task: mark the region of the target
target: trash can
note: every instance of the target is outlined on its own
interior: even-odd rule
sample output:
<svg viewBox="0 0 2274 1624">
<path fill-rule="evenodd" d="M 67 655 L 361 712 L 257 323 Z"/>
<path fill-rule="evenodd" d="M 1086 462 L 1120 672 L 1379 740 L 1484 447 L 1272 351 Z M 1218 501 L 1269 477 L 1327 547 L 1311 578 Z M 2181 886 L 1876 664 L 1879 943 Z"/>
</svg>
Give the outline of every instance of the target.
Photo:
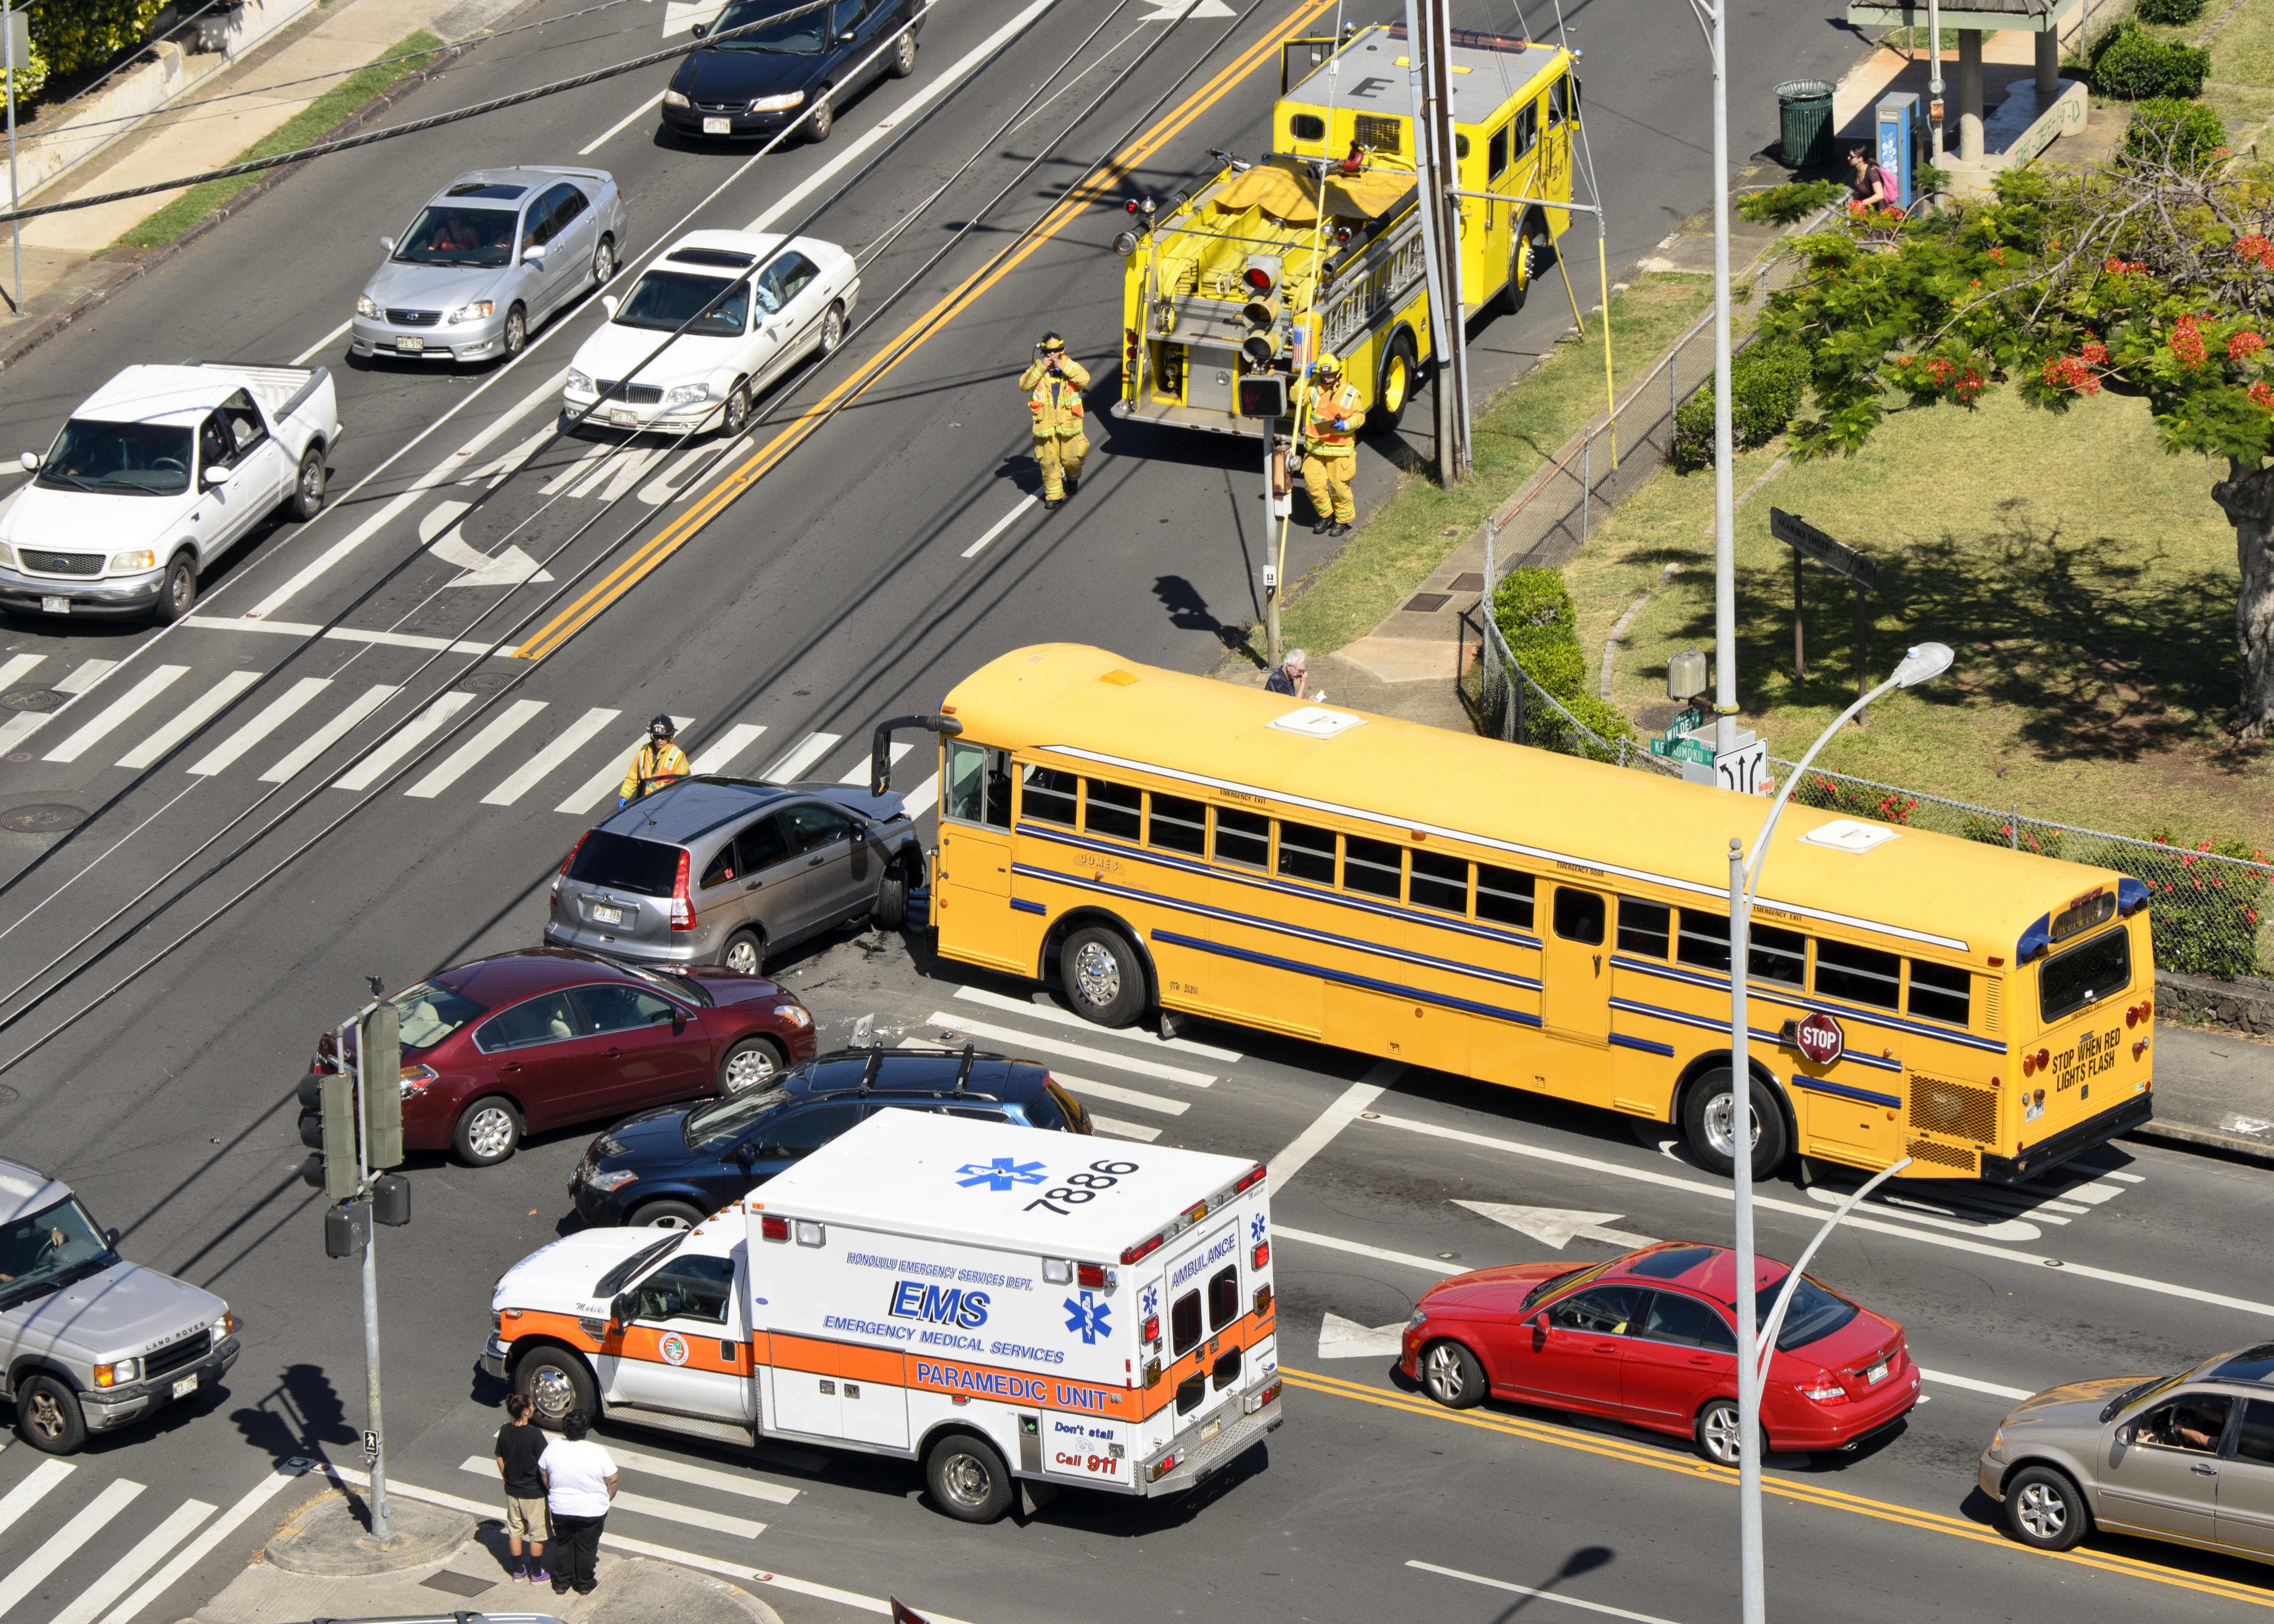
<svg viewBox="0 0 2274 1624">
<path fill-rule="evenodd" d="M 1833 111 L 1835 85 L 1818 79 L 1799 79 L 1779 84 L 1775 88 L 1781 112 L 1781 154 L 1784 166 L 1793 169 L 1827 167 L 1834 161 L 1836 146 Z"/>
</svg>

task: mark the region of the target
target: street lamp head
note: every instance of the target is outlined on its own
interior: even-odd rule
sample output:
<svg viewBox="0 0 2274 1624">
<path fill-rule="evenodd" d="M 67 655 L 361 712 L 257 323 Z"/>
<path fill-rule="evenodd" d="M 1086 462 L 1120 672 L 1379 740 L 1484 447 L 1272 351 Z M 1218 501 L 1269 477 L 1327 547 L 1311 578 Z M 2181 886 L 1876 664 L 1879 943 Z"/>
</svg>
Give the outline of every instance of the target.
<svg viewBox="0 0 2274 1624">
<path fill-rule="evenodd" d="M 1927 643 L 1910 648 L 1892 674 L 1895 685 L 1906 688 L 1915 687 L 1937 678 L 1947 670 L 1954 662 L 1954 653 L 1949 646 L 1937 643 Z"/>
</svg>

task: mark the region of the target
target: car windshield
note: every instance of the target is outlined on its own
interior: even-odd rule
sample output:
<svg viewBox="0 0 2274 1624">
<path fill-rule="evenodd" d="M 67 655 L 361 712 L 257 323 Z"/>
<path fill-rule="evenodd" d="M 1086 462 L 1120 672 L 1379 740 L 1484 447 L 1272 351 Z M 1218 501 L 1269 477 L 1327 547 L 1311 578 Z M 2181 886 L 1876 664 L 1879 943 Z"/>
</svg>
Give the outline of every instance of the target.
<svg viewBox="0 0 2274 1624">
<path fill-rule="evenodd" d="M 682 1126 L 682 1135 L 690 1149 L 717 1153 L 785 1104 L 789 1097 L 787 1089 L 778 1086 L 766 1089 L 751 1089 L 690 1111 Z"/>
<path fill-rule="evenodd" d="M 2127 1388 L 2112 1396 L 2099 1413 L 2099 1420 L 2104 1423 L 2112 1420 L 2121 1411 L 2135 1402 L 2148 1398 L 2180 1381 L 2187 1372 L 2182 1372 L 2170 1375 L 2150 1378 Z"/>
<path fill-rule="evenodd" d="M 1541 1281 L 1528 1292 L 1520 1304 L 1519 1312 L 1529 1310 L 1550 1292 L 1594 1278 L 1610 1266 L 1604 1265 L 1572 1269 Z"/>
<path fill-rule="evenodd" d="M 1852 1304 L 1803 1275 L 1794 1294 L 1777 1338 L 1778 1350 L 1789 1352 L 1823 1338 L 1849 1323 L 1861 1312 Z M 1757 1323 L 1765 1326 L 1785 1282 L 1780 1280 L 1757 1295 Z"/>
<path fill-rule="evenodd" d="M 397 244 L 392 257 L 396 262 L 486 267 L 505 267 L 511 259 L 516 215 L 516 210 L 445 203 L 425 207 Z"/>
<path fill-rule="evenodd" d="M 423 982 L 395 995 L 389 1001 L 398 1011 L 401 1043 L 404 1048 L 430 1049 L 484 1012 L 487 1006 L 477 1003 L 458 991 L 433 982 Z"/>
<path fill-rule="evenodd" d="M 667 996 L 706 1007 L 715 1007 L 717 1002 L 701 984 L 691 977 L 668 976 L 631 964 L 624 964 L 618 966 Z"/>
<path fill-rule="evenodd" d="M 193 431 L 188 426 L 74 419 L 68 421 L 39 471 L 37 483 L 44 486 L 112 493 L 171 494 L 189 489 Z"/>
<path fill-rule="evenodd" d="M 0 1227 L 0 1308 L 4 1308 L 61 1289 L 117 1261 L 117 1255 L 84 1207 L 72 1196 L 47 1208 Z"/>
<path fill-rule="evenodd" d="M 617 325 L 674 333 L 686 325 L 689 335 L 735 337 L 743 332 L 749 320 L 750 288 L 747 279 L 731 284 L 728 279 L 700 276 L 671 271 L 651 270 L 643 274 L 613 319 Z"/>
<path fill-rule="evenodd" d="M 664 1239 L 637 1252 L 613 1267 L 595 1282 L 591 1295 L 596 1297 L 612 1297 L 633 1277 L 651 1264 L 667 1255 L 683 1243 L 690 1231 L 681 1230 Z"/>
<path fill-rule="evenodd" d="M 821 53 L 828 39 L 829 8 L 817 7 L 766 27 L 753 28 L 751 32 L 718 41 L 716 49 L 765 51 L 780 54 L 812 55 Z M 730 6 L 719 18 L 712 33 L 714 36 L 757 23 L 786 9 L 779 0 L 757 0 L 754 3 Z"/>
</svg>

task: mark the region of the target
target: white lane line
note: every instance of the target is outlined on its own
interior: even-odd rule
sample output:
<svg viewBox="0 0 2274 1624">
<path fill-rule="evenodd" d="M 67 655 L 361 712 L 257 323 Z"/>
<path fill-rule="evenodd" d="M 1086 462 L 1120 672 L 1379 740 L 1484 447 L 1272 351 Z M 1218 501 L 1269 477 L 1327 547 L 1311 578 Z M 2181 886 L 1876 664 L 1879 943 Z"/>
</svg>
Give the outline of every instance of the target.
<svg viewBox="0 0 2274 1624">
<path fill-rule="evenodd" d="M 2274 1304 L 2033 1253 L 1968 1237 L 1944 1234 L 1905 1222 L 1887 1222 L 1852 1213 L 1842 1222 L 1847 1229 L 1904 1238 L 1911 1242 L 2036 1267 L 2056 1267 L 2069 1274 L 2274 1319 Z M 1733 1200 L 1731 1189 L 1541 1147 L 1383 1115 L 1376 1124 L 1439 1138 L 1630 1181 L 1655 1184 L 1713 1200 Z M 1820 1221 L 1822 1214 L 1817 1207 L 1755 1193 L 1754 1207 Z"/>
<path fill-rule="evenodd" d="M 458 710 L 473 703 L 476 695 L 468 691 L 449 691 L 441 695 L 332 785 L 334 788 L 358 793 L 381 779 L 401 761 L 445 725 Z"/>
<path fill-rule="evenodd" d="M 1920 1367 L 1920 1374 L 1924 1380 L 1972 1392 L 2017 1402 L 2032 1396 L 2031 1391 L 1927 1369 Z"/>
<path fill-rule="evenodd" d="M 101 1624 L 126 1624 L 177 1583 L 283 1488 L 301 1479 L 301 1471 L 281 1467 L 202 1529 L 200 1532 L 106 1616 Z"/>
<path fill-rule="evenodd" d="M 344 735 L 401 690 L 398 685 L 373 685 L 316 732 L 260 775 L 260 782 L 286 783 L 319 759 Z"/>
<path fill-rule="evenodd" d="M 313 638 L 426 650 L 437 650 L 511 657 L 516 651 L 513 646 L 403 633 L 341 627 L 326 628 L 317 624 L 191 614 L 177 624 L 199 628 L 231 632 L 270 633 L 310 639 Z"/>
<path fill-rule="evenodd" d="M 620 790 L 621 782 L 648 736 L 644 729 L 633 743 L 554 808 L 558 812 L 577 816 L 586 815 L 599 802 L 604 794 L 614 794 Z M 693 717 L 673 717 L 675 730 L 683 733 L 693 725 Z"/>
<path fill-rule="evenodd" d="M 938 777 L 937 770 L 922 783 L 904 795 L 904 808 L 911 822 L 918 820 L 930 811 L 937 801 Z"/>
<path fill-rule="evenodd" d="M 190 670 L 188 665 L 162 665 L 156 667 L 43 758 L 49 762 L 74 762 Z"/>
<path fill-rule="evenodd" d="M 802 1491 L 742 1472 L 728 1472 L 628 1448 L 611 1440 L 606 1446 L 611 1457 L 621 1467 L 723 1492 L 785 1505 L 793 1503 Z M 494 1461 L 487 1463 L 487 1469 L 494 1471 Z"/>
<path fill-rule="evenodd" d="M 1094 1129 L 1098 1132 L 1148 1142 L 1157 1140 L 1163 1130 L 1153 1126 L 1133 1124 L 1093 1113 L 1089 1119 Z"/>
<path fill-rule="evenodd" d="M 119 662 L 102 659 L 91 659 L 84 662 L 56 684 L 56 691 L 76 695 L 90 688 Z"/>
<path fill-rule="evenodd" d="M 186 771 L 195 776 L 213 776 L 223 771 L 248 750 L 267 736 L 331 685 L 329 679 L 303 678 Z"/>
<path fill-rule="evenodd" d="M 1077 1056 L 1087 1062 L 1197 1087 L 1210 1087 L 1216 1079 L 1212 1075 L 1163 1063 L 1111 1054 L 1081 1045 L 984 1023 L 973 1022 L 949 1012 L 935 1011 L 926 1019 L 930 1024 L 999 1044 Z"/>
<path fill-rule="evenodd" d="M 966 560 L 975 557 L 1021 515 L 1035 506 L 1039 499 L 1029 494 L 960 555 Z"/>
<path fill-rule="evenodd" d="M 44 1462 L 0 1500 L 0 1532 L 11 1526 L 71 1475 L 74 1469 L 70 1463 L 52 1459 Z"/>
<path fill-rule="evenodd" d="M 293 359 L 290 365 L 296 366 L 303 365 L 312 357 L 349 333 L 352 323 L 350 320 L 342 323 Z"/>
<path fill-rule="evenodd" d="M 869 782 L 873 764 L 872 761 L 864 761 L 847 771 L 837 782 L 849 786 L 864 786 Z M 915 748 L 914 744 L 896 741 L 890 745 L 889 762 L 894 765 Z"/>
<path fill-rule="evenodd" d="M 1636 1624 L 1673 1624 L 1669 1620 L 1613 1606 L 1419 1560 L 1408 1560 L 1406 1567 L 1532 1598 L 1607 1616 L 1632 1621 Z"/>
<path fill-rule="evenodd" d="M 768 730 L 764 725 L 737 724 L 706 747 L 690 761 L 690 771 L 695 775 L 725 774 L 734 761 Z"/>
<path fill-rule="evenodd" d="M 483 805 L 515 805 L 519 798 L 622 713 L 616 709 L 592 707 L 483 798 Z"/>
<path fill-rule="evenodd" d="M 546 707 L 546 702 L 523 700 L 516 702 L 403 793 L 411 798 L 433 798 L 439 795 L 502 745 L 516 733 L 536 718 Z"/>
<path fill-rule="evenodd" d="M 1051 1004 L 1031 1002 L 983 989 L 966 986 L 957 989 L 955 998 L 1053 1024 L 1071 1026 L 1096 1035 L 1192 1054 L 1224 1064 L 1233 1064 L 1243 1058 L 1241 1053 L 1184 1039 L 1167 1039 L 1137 1027 L 1104 1028 Z"/>
<path fill-rule="evenodd" d="M 0 664 L 0 692 L 17 685 L 19 680 L 44 662 L 46 656 L 34 654 L 15 656 Z"/>
<path fill-rule="evenodd" d="M 250 671 L 230 672 L 117 763 L 119 767 L 139 769 L 153 764 L 238 695 L 259 681 L 262 673 Z"/>
<path fill-rule="evenodd" d="M 1190 1108 L 1189 1101 L 1083 1079 L 1053 1069 L 1050 1075 L 1059 1084 L 1078 1094 L 1090 1095 L 1120 1104 L 1173 1116 L 1185 1114 Z"/>
<path fill-rule="evenodd" d="M 841 735 L 815 731 L 808 735 L 760 776 L 764 781 L 777 784 L 794 781 L 839 742 Z"/>
<path fill-rule="evenodd" d="M 638 119 L 653 112 L 660 105 L 664 93 L 659 91 L 651 98 L 637 106 L 627 116 L 578 151 L 578 156 L 590 156 L 608 141 Z"/>
<path fill-rule="evenodd" d="M 73 1600 L 71 1605 L 50 1620 L 48 1624 L 90 1624 L 114 1601 L 214 1511 L 212 1504 L 191 1499 L 182 1503 L 161 1523 Z"/>
<path fill-rule="evenodd" d="M 1289 1180 L 1395 1082 L 1406 1068 L 1402 1062 L 1379 1061 L 1360 1081 L 1352 1085 L 1296 1139 L 1269 1163 L 1268 1171 L 1273 1193 L 1284 1193 Z"/>
<path fill-rule="evenodd" d="M 610 1512 L 629 1512 L 746 1538 L 756 1538 L 764 1531 L 767 1524 L 685 1505 L 621 1491 L 610 1500 Z M 494 1460 L 471 1455 L 462 1462 L 460 1470 L 496 1482 L 497 1471 Z"/>
<path fill-rule="evenodd" d="M 32 1555 L 0 1580 L 0 1614 L 5 1614 L 120 1513 L 147 1485 L 122 1478 L 109 1483 L 97 1497 L 41 1545 Z"/>
<path fill-rule="evenodd" d="M 2101 1176 L 2124 1183 L 2134 1184 L 2144 1182 L 2144 1176 L 2120 1171 L 2107 1171 Z"/>
</svg>

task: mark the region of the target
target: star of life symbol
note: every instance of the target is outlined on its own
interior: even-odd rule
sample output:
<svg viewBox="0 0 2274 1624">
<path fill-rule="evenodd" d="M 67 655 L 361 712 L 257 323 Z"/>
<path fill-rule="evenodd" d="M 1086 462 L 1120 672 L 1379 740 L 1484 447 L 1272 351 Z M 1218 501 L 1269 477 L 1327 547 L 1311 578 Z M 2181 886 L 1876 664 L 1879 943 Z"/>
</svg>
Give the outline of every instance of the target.
<svg viewBox="0 0 2274 1624">
<path fill-rule="evenodd" d="M 1267 1228 L 1267 1219 L 1264 1214 L 1259 1214 L 1252 1218 L 1250 1222 L 1251 1237 L 1251 1244 L 1261 1244 L 1265 1237 Z"/>
<path fill-rule="evenodd" d="M 1157 1286 L 1148 1285 L 1142 1291 L 1141 1300 L 1141 1318 L 1150 1318 L 1157 1313 L 1159 1304 L 1159 1290 Z"/>
<path fill-rule="evenodd" d="M 1042 1162 L 1018 1163 L 1011 1156 L 998 1156 L 990 1163 L 968 1163 L 959 1169 L 959 1186 L 967 1188 L 984 1184 L 996 1193 L 1010 1192 L 1016 1184 L 1032 1185 L 1045 1183 L 1047 1176 Z"/>
<path fill-rule="evenodd" d="M 1093 1345 L 1100 1337 L 1110 1335 L 1110 1304 L 1096 1300 L 1090 1290 L 1082 1290 L 1078 1297 L 1065 1298 L 1063 1305 L 1070 1313 L 1065 1329 L 1079 1332 L 1086 1345 Z"/>
</svg>

